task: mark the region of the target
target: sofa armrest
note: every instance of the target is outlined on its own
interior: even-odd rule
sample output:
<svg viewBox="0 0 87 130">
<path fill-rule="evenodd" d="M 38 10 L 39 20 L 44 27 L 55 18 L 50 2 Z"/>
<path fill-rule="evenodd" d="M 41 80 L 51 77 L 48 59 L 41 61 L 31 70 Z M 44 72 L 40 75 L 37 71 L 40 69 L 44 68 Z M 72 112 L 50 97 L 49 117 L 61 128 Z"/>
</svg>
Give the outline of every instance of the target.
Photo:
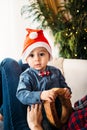
<svg viewBox="0 0 87 130">
<path fill-rule="evenodd" d="M 72 99 L 72 104 L 73 106 L 75 102 L 80 99 L 84 96 L 87 95 L 87 60 L 77 59 L 64 59 L 63 66 L 64 72 L 64 76 L 68 85 L 69 85 L 72 91 L 72 96 L 71 101 Z"/>
</svg>

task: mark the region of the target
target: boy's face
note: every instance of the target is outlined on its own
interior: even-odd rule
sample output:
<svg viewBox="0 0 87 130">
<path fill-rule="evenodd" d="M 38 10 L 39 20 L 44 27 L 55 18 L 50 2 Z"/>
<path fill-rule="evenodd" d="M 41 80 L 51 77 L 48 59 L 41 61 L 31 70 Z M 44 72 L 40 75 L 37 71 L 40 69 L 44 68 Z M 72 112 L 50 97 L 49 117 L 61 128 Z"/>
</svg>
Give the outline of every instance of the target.
<svg viewBox="0 0 87 130">
<path fill-rule="evenodd" d="M 34 49 L 29 55 L 26 60 L 30 67 L 31 67 L 37 70 L 44 70 L 45 69 L 48 62 L 50 58 L 50 55 L 47 50 L 43 47 L 38 47 Z"/>
</svg>

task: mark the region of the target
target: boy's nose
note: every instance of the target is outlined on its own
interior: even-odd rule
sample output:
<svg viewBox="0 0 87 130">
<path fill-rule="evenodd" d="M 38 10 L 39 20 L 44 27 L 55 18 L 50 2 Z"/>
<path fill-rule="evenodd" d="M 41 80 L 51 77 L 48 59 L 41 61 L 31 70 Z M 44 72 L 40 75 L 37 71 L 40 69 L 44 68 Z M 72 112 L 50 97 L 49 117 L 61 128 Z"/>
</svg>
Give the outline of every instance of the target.
<svg viewBox="0 0 87 130">
<path fill-rule="evenodd" d="M 34 59 L 37 60 L 39 60 L 39 56 L 37 54 Z"/>
</svg>

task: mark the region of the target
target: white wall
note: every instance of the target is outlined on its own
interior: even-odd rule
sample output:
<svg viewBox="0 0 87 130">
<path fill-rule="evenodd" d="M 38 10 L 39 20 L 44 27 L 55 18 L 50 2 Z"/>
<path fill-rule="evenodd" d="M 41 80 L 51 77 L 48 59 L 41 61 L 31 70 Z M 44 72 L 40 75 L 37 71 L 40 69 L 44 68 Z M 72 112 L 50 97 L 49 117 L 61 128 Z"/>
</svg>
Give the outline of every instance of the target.
<svg viewBox="0 0 87 130">
<path fill-rule="evenodd" d="M 5 58 L 8 57 L 19 58 L 21 53 L 21 48 L 23 40 L 22 37 L 23 39 L 24 33 L 24 26 L 22 18 L 20 14 L 20 10 L 23 0 L 3 0 L 2 2 L 1 0 L 0 9 L 0 18 L 1 16 L 0 21 L 0 61 Z"/>
<path fill-rule="evenodd" d="M 18 60 L 19 59 L 20 59 L 23 43 L 26 33 L 25 29 L 26 27 L 35 28 L 35 24 L 31 24 L 29 18 L 28 20 L 24 20 L 21 15 L 20 12 L 22 5 L 26 4 L 27 2 L 28 4 L 28 0 L 3 0 L 2 2 L 1 0 L 0 7 L 0 61 L 1 61 L 5 58 L 10 57 Z M 54 38 L 51 32 L 52 31 L 46 30 L 45 33 L 49 41 L 51 42 L 52 46 L 53 49 L 55 53 L 52 55 L 57 56 L 58 56 L 58 52 L 57 52 L 58 50 L 56 48 L 54 50 L 54 45 L 53 44 Z"/>
</svg>

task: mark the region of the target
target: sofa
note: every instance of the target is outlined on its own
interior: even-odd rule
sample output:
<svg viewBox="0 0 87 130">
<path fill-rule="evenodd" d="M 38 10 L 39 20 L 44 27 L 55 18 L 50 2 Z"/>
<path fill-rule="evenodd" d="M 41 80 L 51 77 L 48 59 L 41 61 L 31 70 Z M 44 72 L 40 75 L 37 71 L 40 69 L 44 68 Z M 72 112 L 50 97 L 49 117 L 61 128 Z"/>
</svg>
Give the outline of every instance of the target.
<svg viewBox="0 0 87 130">
<path fill-rule="evenodd" d="M 63 74 L 68 85 L 68 87 L 69 85 L 72 91 L 72 99 L 71 97 L 72 107 L 76 101 L 80 99 L 84 96 L 87 95 L 87 60 L 79 59 L 65 59 L 61 57 L 59 58 L 54 58 L 53 61 L 49 62 L 50 65 L 54 65 L 54 66 L 59 68 Z"/>
<path fill-rule="evenodd" d="M 71 101 L 73 107 L 74 105 L 74 103 L 81 98 L 86 95 L 87 95 L 87 64 L 87 60 L 77 59 L 66 59 L 62 57 L 58 58 L 54 58 L 51 62 L 50 60 L 49 65 L 55 66 L 55 67 L 59 68 L 64 76 L 67 83 L 70 88 L 71 88 L 72 92 L 72 96 Z M 18 85 L 14 84 L 16 79 L 18 82 L 18 75 L 22 72 L 20 71 L 24 71 L 27 66 L 27 64 L 22 64 L 21 60 L 17 61 L 14 60 L 10 58 L 5 58 L 1 63 L 1 71 L 3 71 L 2 80 L 2 84 L 4 87 L 3 91 L 5 92 L 7 88 L 9 89 L 10 81 L 13 84 L 10 91 L 15 91 L 16 93 L 16 89 L 13 89 Z M 16 119 L 14 123 L 12 121 L 11 115 L 12 113 L 8 110 L 13 109 L 13 108 L 10 108 L 8 103 L 7 103 L 7 99 L 9 101 L 9 97 L 4 96 L 4 105 L 6 102 L 7 104 L 6 108 L 5 106 L 4 115 L 7 115 L 8 116 L 5 116 L 4 121 L 5 128 L 3 129 L 12 130 L 16 129 L 14 124 L 16 121 Z M 20 121 L 19 124 L 16 124 L 16 127 L 20 130 L 22 126 L 19 127 Z M 25 106 L 21 106 L 23 110 L 22 112 L 23 114 L 24 108 L 26 112 L 26 108 L 23 107 Z M 17 106 L 15 105 L 15 101 L 13 102 L 14 108 L 19 106 Z M 10 100 L 11 100 L 10 102 L 12 102 L 14 97 L 11 97 Z M 19 116 L 24 116 L 26 119 L 26 115 L 18 115 Z M 15 72 L 11 71 L 14 70 L 11 68 L 15 68 L 14 71 Z M 17 111 L 16 110 L 16 114 L 14 110 L 14 112 L 17 116 Z M 17 100 L 17 104 L 19 105 L 19 103 Z M 8 119 L 9 114 L 10 116 Z M 11 77 L 8 76 L 10 75 Z M 13 73 L 13 75 L 11 74 Z M 15 74 L 15 78 L 14 76 Z M 7 91 L 9 92 L 9 90 Z M 12 124 L 12 128 L 11 126 Z M 8 108 L 9 106 L 9 109 Z M 22 117 L 21 118 L 22 120 Z"/>
</svg>

